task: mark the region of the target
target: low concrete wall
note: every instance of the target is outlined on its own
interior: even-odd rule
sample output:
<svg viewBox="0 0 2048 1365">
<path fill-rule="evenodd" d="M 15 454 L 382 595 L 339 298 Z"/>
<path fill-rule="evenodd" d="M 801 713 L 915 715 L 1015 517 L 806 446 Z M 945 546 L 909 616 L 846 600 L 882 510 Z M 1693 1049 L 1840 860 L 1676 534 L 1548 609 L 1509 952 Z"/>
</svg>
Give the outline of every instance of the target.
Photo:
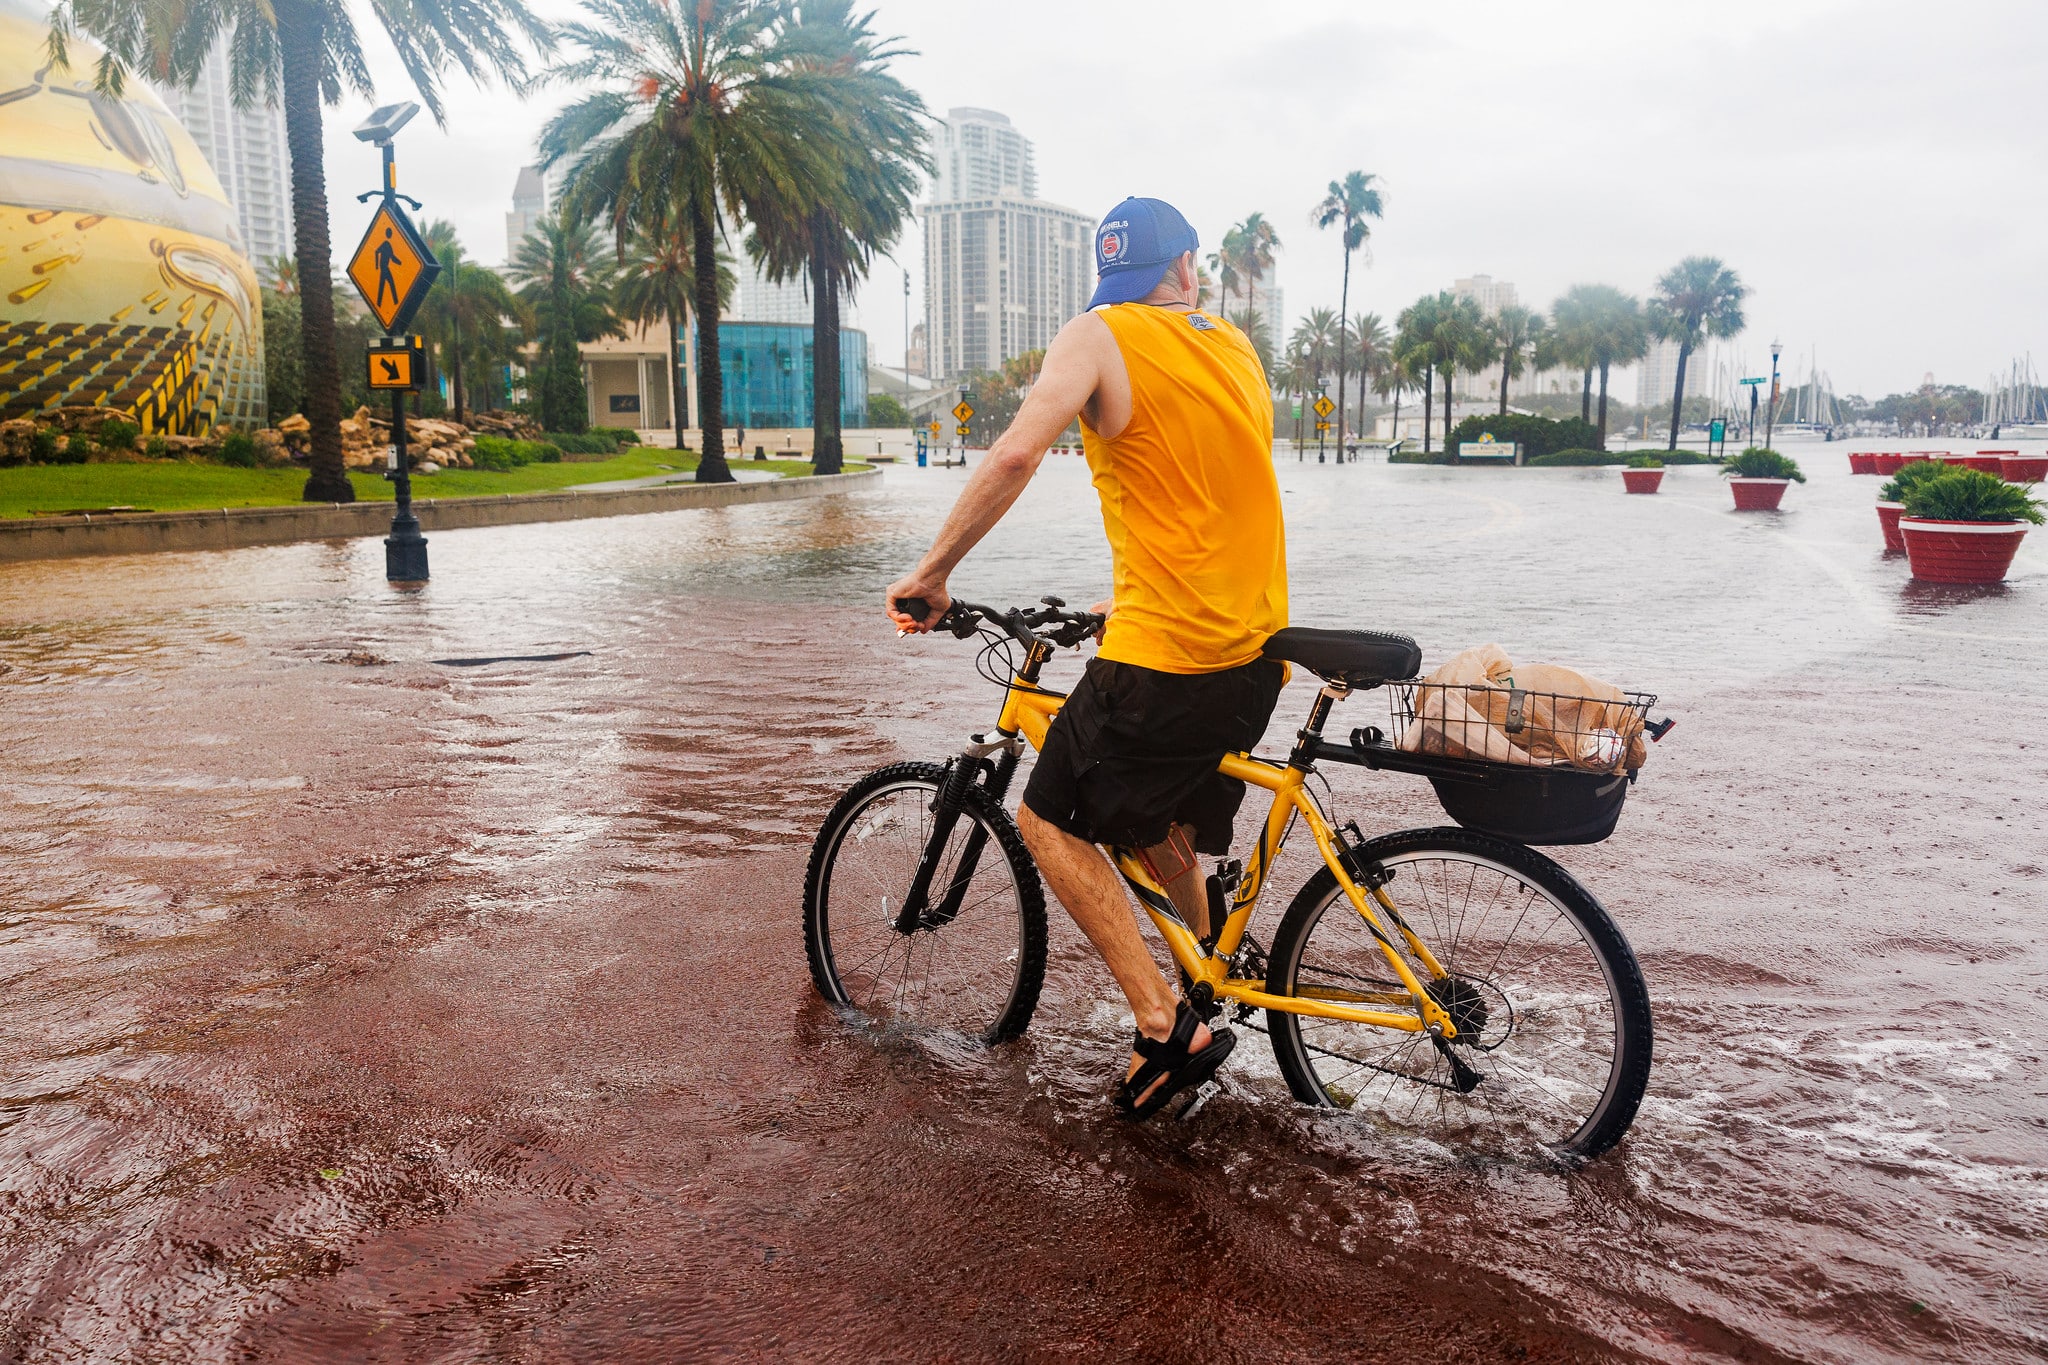
<svg viewBox="0 0 2048 1365">
<path fill-rule="evenodd" d="M 0 520 L 0 562 L 69 557 L 221 549 L 309 540 L 386 536 L 394 505 L 385 501 L 349 503 Z M 846 491 L 882 477 L 878 470 L 839 475 L 725 484 L 680 484 L 643 488 L 580 492 L 574 490 L 443 499 L 417 499 L 412 506 L 425 532 L 626 515 L 804 498 Z"/>
</svg>

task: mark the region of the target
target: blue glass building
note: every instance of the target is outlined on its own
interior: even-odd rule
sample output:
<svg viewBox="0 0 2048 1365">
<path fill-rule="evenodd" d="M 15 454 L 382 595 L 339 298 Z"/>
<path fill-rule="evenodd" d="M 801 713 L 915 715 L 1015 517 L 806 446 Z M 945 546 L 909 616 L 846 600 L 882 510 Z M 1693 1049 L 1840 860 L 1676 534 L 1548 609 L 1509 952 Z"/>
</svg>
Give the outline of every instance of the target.
<svg viewBox="0 0 2048 1365">
<path fill-rule="evenodd" d="M 807 325 L 720 320 L 720 362 L 723 385 L 724 425 L 760 429 L 809 427 L 812 423 L 814 366 L 812 328 Z M 867 424 L 867 343 L 864 331 L 844 327 L 840 334 L 841 426 L 851 428 Z"/>
</svg>

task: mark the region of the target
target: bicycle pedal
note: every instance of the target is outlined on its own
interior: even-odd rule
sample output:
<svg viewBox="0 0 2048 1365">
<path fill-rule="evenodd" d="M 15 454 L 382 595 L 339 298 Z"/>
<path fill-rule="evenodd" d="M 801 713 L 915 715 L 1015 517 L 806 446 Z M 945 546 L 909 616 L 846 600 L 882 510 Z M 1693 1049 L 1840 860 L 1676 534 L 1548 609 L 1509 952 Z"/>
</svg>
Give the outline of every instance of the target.
<svg viewBox="0 0 2048 1365">
<path fill-rule="evenodd" d="M 1190 1097 L 1173 1117 L 1176 1123 L 1190 1122 L 1221 1090 L 1220 1084 L 1213 1080 L 1204 1082 L 1187 1093 Z"/>
</svg>

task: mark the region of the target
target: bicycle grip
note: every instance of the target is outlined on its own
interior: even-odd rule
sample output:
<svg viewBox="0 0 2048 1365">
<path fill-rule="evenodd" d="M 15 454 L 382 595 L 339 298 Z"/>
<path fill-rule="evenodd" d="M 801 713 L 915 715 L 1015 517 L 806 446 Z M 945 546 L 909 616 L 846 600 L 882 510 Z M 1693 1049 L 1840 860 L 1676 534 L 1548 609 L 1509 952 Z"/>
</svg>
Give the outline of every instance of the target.
<svg viewBox="0 0 2048 1365">
<path fill-rule="evenodd" d="M 920 597 L 906 597 L 894 600 L 897 610 L 921 623 L 931 614 L 928 601 Z"/>
</svg>

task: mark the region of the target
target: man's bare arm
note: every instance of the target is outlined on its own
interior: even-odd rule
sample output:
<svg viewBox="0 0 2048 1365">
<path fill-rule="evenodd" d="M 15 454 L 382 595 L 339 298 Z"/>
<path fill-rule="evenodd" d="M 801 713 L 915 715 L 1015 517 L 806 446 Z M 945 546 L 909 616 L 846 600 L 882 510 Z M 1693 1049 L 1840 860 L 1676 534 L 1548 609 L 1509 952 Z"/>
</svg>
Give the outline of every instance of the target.
<svg viewBox="0 0 2048 1365">
<path fill-rule="evenodd" d="M 1090 313 L 1069 320 L 1052 342 L 1037 381 L 1016 416 L 969 479 L 933 545 L 914 571 L 888 588 L 885 603 L 891 619 L 900 629 L 928 630 L 951 603 L 946 583 L 953 569 L 1008 511 L 1043 461 L 1046 450 L 1088 404 L 1100 385 L 1105 354 L 1114 354 L 1115 344 L 1106 324 Z M 919 621 L 896 608 L 899 600 L 922 597 L 930 613 Z"/>
</svg>

